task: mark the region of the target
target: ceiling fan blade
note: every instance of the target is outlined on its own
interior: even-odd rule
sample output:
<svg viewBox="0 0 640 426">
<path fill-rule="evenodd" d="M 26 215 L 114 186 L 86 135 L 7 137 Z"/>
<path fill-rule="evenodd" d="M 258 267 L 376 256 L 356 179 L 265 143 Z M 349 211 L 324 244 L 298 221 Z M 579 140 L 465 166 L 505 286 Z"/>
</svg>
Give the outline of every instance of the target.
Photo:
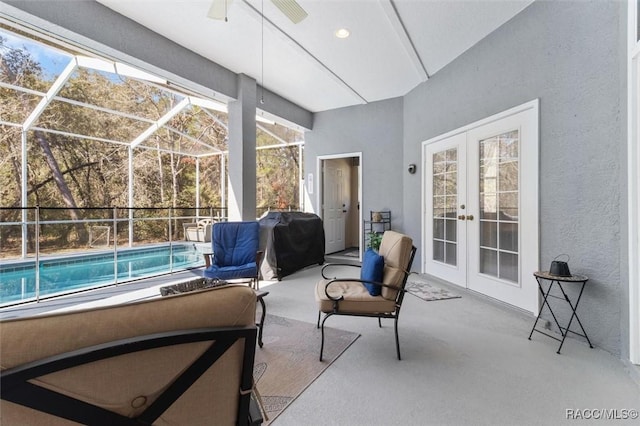
<svg viewBox="0 0 640 426">
<path fill-rule="evenodd" d="M 279 9 L 295 24 L 299 23 L 308 16 L 307 12 L 294 0 L 271 0 L 274 5 Z"/>
<path fill-rule="evenodd" d="M 233 0 L 213 0 L 209 9 L 207 16 L 212 19 L 219 20 L 225 20 L 228 14 L 228 10 Z"/>
</svg>

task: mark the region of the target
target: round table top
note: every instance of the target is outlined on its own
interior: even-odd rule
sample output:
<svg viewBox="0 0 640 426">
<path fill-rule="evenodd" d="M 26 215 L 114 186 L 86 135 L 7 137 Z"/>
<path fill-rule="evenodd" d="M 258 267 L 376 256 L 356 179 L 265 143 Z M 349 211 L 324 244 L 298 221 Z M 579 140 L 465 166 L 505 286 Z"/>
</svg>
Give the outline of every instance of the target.
<svg viewBox="0 0 640 426">
<path fill-rule="evenodd" d="M 534 272 L 534 276 L 545 279 L 549 280 L 567 282 L 584 282 L 588 281 L 588 277 L 583 275 L 574 274 L 570 276 L 560 276 L 548 273 L 550 271 L 538 271 Z"/>
</svg>

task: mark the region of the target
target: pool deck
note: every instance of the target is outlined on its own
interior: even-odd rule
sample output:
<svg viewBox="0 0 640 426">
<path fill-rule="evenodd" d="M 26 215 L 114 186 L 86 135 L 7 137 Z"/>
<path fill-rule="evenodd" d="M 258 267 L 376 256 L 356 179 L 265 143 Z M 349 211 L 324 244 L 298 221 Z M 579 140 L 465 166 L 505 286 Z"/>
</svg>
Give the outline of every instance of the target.
<svg viewBox="0 0 640 426">
<path fill-rule="evenodd" d="M 44 299 L 38 302 L 31 302 L 0 308 L 0 320 L 60 312 L 77 309 L 83 309 L 112 304 L 127 303 L 144 300 L 160 296 L 159 287 L 174 284 L 203 276 L 204 267 L 152 277 L 126 283 L 87 290 L 71 294 Z"/>
</svg>

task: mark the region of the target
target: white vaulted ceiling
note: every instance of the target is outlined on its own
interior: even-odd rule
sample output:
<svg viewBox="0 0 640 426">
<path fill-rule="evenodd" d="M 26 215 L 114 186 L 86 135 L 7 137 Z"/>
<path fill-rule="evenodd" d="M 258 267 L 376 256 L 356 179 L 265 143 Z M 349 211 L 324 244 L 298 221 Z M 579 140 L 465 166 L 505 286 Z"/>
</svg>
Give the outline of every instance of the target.
<svg viewBox="0 0 640 426">
<path fill-rule="evenodd" d="M 294 24 L 268 0 L 235 0 L 228 7 L 228 22 L 207 18 L 212 0 L 97 0 L 102 4 L 165 37 L 235 72 L 249 75 L 269 90 L 313 112 L 366 103 L 404 95 L 529 5 L 531 0 L 297 0 L 307 12 L 309 16 L 298 24 Z M 338 39 L 334 34 L 338 28 L 347 28 L 352 34 L 346 39 Z M 260 12 L 263 6 L 265 19 L 263 24 Z"/>
</svg>

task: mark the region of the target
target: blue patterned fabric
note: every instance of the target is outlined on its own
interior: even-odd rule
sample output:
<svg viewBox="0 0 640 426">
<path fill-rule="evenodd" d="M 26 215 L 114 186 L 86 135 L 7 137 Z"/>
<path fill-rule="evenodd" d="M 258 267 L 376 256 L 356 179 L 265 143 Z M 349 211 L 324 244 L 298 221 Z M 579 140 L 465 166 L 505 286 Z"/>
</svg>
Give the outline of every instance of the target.
<svg viewBox="0 0 640 426">
<path fill-rule="evenodd" d="M 364 255 L 361 270 L 361 280 L 368 281 L 363 284 L 372 296 L 378 296 L 381 294 L 382 286 L 373 283 L 370 281 L 378 282 L 382 282 L 384 267 L 384 258 L 381 256 L 371 248 L 368 248 Z"/>
<path fill-rule="evenodd" d="M 223 280 L 241 278 L 255 278 L 258 274 L 258 266 L 256 262 L 256 254 L 259 249 L 259 224 L 256 220 L 249 222 L 222 222 L 214 224 L 213 229 L 212 246 L 214 255 L 212 265 L 204 271 L 204 277 L 209 278 L 215 278 Z"/>
</svg>

